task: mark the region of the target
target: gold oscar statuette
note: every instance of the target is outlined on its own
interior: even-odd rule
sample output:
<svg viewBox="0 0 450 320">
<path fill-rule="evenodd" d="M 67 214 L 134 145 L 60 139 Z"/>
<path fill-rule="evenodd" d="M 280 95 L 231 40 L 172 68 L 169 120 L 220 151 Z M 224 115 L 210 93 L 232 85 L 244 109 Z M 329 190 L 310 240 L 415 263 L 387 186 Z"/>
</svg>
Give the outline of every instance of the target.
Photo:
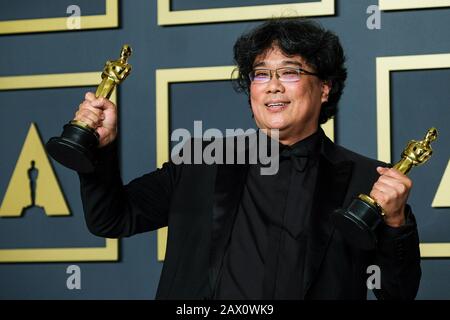
<svg viewBox="0 0 450 320">
<path fill-rule="evenodd" d="M 377 242 L 375 230 L 382 221 L 385 211 L 376 201 L 366 194 L 359 194 L 351 203 L 347 209 L 338 209 L 334 211 L 331 218 L 336 226 L 347 240 L 355 246 L 366 250 L 375 249 Z M 411 140 L 401 154 L 401 160 L 392 167 L 404 174 L 408 174 L 412 167 L 420 165 L 424 163 L 431 157 L 432 153 L 431 143 L 437 138 L 437 128 L 430 128 L 426 134 L 424 139 L 419 141 Z"/>
<path fill-rule="evenodd" d="M 76 171 L 85 173 L 94 171 L 96 160 L 95 155 L 95 151 L 99 143 L 99 136 L 95 129 L 80 121 L 73 120 L 64 126 L 62 135 L 59 137 L 53 137 L 46 143 L 46 148 L 51 157 L 63 165 Z M 123 45 L 119 59 L 106 62 L 101 76 L 102 80 L 95 93 L 97 98 L 102 97 L 109 99 L 115 87 L 127 78 L 131 71 L 132 66 L 128 63 L 128 59 L 133 51 L 129 45 Z"/>
</svg>

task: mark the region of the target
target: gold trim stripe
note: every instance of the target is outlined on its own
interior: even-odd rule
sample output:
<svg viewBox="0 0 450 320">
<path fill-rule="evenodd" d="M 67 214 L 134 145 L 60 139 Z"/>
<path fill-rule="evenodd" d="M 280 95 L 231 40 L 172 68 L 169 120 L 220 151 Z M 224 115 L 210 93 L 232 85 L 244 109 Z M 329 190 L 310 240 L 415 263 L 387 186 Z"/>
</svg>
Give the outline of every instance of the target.
<svg viewBox="0 0 450 320">
<path fill-rule="evenodd" d="M 231 80 L 233 71 L 236 67 L 232 66 L 219 66 L 217 67 L 180 68 L 166 69 L 160 69 L 156 70 L 156 109 L 157 159 L 157 167 L 161 167 L 164 162 L 168 161 L 169 157 L 169 130 L 169 87 L 170 83 L 193 82 L 208 81 Z"/>
<path fill-rule="evenodd" d="M 42 262 L 91 261 L 117 261 L 119 258 L 119 239 L 106 239 L 105 243 L 105 247 L 61 248 L 35 248 L 13 249 L 0 249 L 0 263 L 20 263 L 24 262 L 31 263 Z M 85 72 L 83 73 L 73 73 L 51 74 L 12 76 L 0 77 L 0 91 L 7 90 L 50 88 L 76 87 L 83 86 L 96 86 L 101 80 L 101 72 Z M 111 101 L 117 104 L 117 91 L 115 90 L 111 97 Z"/>
<path fill-rule="evenodd" d="M 49 18 L 29 19 L 22 19 L 16 20 L 0 21 L 0 34 L 32 33 L 37 32 L 68 31 L 75 31 L 67 28 L 67 20 L 69 16 L 66 17 Z M 116 28 L 118 27 L 118 0 L 105 0 L 105 6 L 106 10 L 104 15 L 98 15 L 80 16 L 80 23 L 81 27 L 80 30 L 89 29 Z"/>
<path fill-rule="evenodd" d="M 450 257 L 450 243 L 421 243 L 420 246 L 421 257 L 424 258 L 441 258 L 446 257 L 446 258 Z"/>
<path fill-rule="evenodd" d="M 450 7 L 450 0 L 393 0 L 379 0 L 379 9 L 383 11 L 398 10 L 422 9 L 440 8 L 443 7 Z"/>
<path fill-rule="evenodd" d="M 106 239 L 106 247 L 72 248 L 38 248 L 34 249 L 30 248 L 26 249 L 0 249 L 0 263 L 23 263 L 30 262 L 34 263 L 43 262 L 63 262 L 68 261 L 72 262 L 93 261 L 117 261 L 119 257 L 118 252 L 118 239 Z"/>
<path fill-rule="evenodd" d="M 170 0 L 158 0 L 158 25 L 166 25 L 187 24 L 204 23 L 225 22 L 234 21 L 257 20 L 266 19 L 276 17 L 288 17 L 290 18 L 302 16 L 321 16 L 334 15 L 335 11 L 335 0 L 322 0 L 318 2 L 310 2 L 294 4 L 290 3 L 286 4 L 281 4 L 248 6 L 190 10 L 170 11 Z"/>
<path fill-rule="evenodd" d="M 390 114 L 391 110 L 390 101 L 390 73 L 393 71 L 416 70 L 428 70 L 450 68 L 450 53 L 442 54 L 414 55 L 401 56 L 381 57 L 376 57 L 376 69 L 377 125 L 377 143 L 378 159 L 385 162 L 391 163 L 391 123 Z M 441 243 L 420 243 L 421 258 L 450 258 L 450 242 L 443 242 Z"/>
<path fill-rule="evenodd" d="M 56 74 L 34 75 L 10 76 L 0 77 L 0 90 L 34 89 L 39 88 L 58 88 L 80 86 L 98 85 L 101 80 L 101 72 L 86 72 L 82 73 L 66 73 Z"/>
<path fill-rule="evenodd" d="M 378 159 L 385 162 L 391 163 L 391 142 L 390 97 L 390 73 L 391 71 L 437 69 L 450 68 L 450 53 L 444 54 L 415 55 L 405 56 L 377 57 L 376 60 L 377 116 L 377 137 Z"/>
</svg>

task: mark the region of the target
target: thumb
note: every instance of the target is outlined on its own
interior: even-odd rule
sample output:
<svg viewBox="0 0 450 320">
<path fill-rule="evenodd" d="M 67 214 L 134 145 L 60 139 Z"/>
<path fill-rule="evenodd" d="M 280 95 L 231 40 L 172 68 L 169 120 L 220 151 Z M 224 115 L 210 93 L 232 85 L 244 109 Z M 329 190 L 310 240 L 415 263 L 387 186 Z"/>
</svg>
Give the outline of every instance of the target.
<svg viewBox="0 0 450 320">
<path fill-rule="evenodd" d="M 376 169 L 379 174 L 382 174 L 388 170 L 388 168 L 378 166 Z"/>
<path fill-rule="evenodd" d="M 93 101 L 92 101 L 91 105 L 95 107 L 104 110 L 106 110 L 115 108 L 115 105 L 109 100 L 103 97 L 101 97 L 97 99 Z"/>
</svg>

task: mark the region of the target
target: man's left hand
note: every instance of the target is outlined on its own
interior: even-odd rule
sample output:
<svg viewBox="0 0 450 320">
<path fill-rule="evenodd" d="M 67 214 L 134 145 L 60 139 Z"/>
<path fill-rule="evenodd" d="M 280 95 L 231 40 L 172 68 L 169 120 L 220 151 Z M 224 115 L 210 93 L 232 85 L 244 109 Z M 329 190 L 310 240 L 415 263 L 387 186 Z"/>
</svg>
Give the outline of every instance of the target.
<svg viewBox="0 0 450 320">
<path fill-rule="evenodd" d="M 377 172 L 381 175 L 377 181 L 373 186 L 370 195 L 384 210 L 386 214 L 384 218 L 386 224 L 392 227 L 398 227 L 404 224 L 405 220 L 405 205 L 413 182 L 405 175 L 393 168 L 389 168 L 377 167 Z"/>
</svg>

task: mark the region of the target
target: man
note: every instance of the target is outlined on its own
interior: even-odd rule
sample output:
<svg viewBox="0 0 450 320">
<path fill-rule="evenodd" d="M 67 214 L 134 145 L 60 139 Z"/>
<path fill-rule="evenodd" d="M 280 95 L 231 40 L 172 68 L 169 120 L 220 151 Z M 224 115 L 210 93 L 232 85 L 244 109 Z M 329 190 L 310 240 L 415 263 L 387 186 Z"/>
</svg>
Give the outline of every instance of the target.
<svg viewBox="0 0 450 320">
<path fill-rule="evenodd" d="M 257 126 L 270 135 L 270 129 L 278 129 L 281 152 L 278 173 L 264 176 L 260 172 L 261 164 L 229 165 L 225 164 L 197 165 L 166 163 L 162 168 L 141 177 L 123 187 L 117 163 L 117 115 L 115 106 L 106 99 L 97 99 L 89 92 L 74 118 L 96 128 L 100 136 L 99 163 L 94 174 L 80 174 L 81 190 L 87 224 L 92 233 L 105 237 L 125 237 L 165 226 L 169 227 L 166 256 L 156 298 L 164 299 L 366 299 L 367 266 L 376 265 L 381 269 L 381 287 L 374 292 L 381 299 L 413 299 L 416 295 L 421 275 L 417 228 L 410 207 L 405 203 L 412 185 L 410 179 L 394 169 L 384 168 L 382 163 L 363 157 L 332 143 L 318 126 L 335 115 L 346 77 L 343 51 L 337 37 L 315 23 L 301 19 L 281 20 L 269 21 L 239 38 L 234 47 L 235 60 L 239 69 L 238 86 L 247 94 Z M 378 230 L 379 244 L 375 251 L 364 251 L 352 246 L 330 222 L 330 213 L 336 208 L 346 206 L 356 194 L 368 193 L 386 210 L 385 223 Z"/>
</svg>

